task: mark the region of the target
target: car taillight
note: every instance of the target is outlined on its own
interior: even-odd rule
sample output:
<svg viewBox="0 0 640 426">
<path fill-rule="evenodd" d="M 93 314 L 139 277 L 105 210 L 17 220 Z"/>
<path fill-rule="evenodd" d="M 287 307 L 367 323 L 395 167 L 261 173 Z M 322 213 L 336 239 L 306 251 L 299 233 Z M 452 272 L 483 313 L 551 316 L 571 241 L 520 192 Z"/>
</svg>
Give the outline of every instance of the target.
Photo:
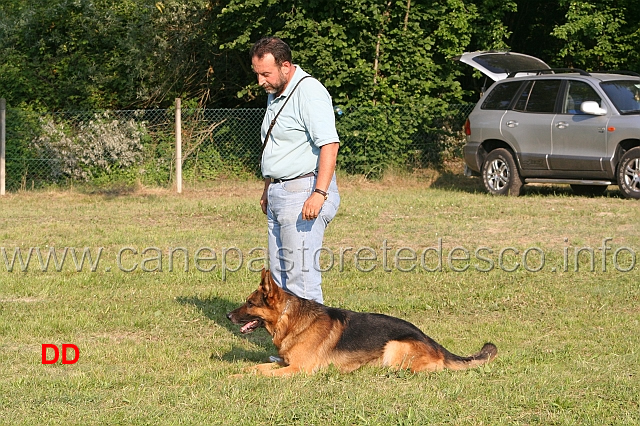
<svg viewBox="0 0 640 426">
<path fill-rule="evenodd" d="M 467 119 L 464 125 L 464 131 L 467 136 L 470 136 L 471 134 L 470 120 L 468 119 Z"/>
</svg>

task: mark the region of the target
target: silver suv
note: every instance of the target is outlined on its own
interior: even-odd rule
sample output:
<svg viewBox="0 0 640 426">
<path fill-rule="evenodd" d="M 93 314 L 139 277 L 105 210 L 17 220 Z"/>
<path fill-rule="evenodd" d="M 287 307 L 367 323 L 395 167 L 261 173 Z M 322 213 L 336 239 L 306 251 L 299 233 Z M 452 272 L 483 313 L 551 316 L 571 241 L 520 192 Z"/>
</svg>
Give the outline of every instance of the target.
<svg viewBox="0 0 640 426">
<path fill-rule="evenodd" d="M 631 73 L 589 73 L 576 69 L 552 69 L 539 59 L 515 53 L 495 52 L 474 52 L 465 54 L 456 59 L 475 67 L 496 81 L 480 99 L 465 124 L 467 139 L 464 150 L 467 175 L 480 175 L 487 192 L 498 195 L 520 195 L 525 183 L 569 183 L 574 192 L 584 194 L 602 194 L 609 185 L 617 184 L 625 197 L 640 199 L 640 75 Z"/>
</svg>

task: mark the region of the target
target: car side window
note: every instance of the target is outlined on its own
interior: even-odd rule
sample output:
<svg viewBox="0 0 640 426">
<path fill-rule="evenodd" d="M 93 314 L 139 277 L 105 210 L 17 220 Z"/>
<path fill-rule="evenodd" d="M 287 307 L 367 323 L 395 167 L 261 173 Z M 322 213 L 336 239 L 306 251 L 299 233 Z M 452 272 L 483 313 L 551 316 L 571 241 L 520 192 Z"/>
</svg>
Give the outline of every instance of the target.
<svg viewBox="0 0 640 426">
<path fill-rule="evenodd" d="M 481 107 L 482 109 L 489 110 L 507 110 L 511 102 L 511 101 L 521 85 L 521 82 L 507 82 L 498 84 L 487 96 Z"/>
<path fill-rule="evenodd" d="M 561 84 L 561 80 L 538 80 L 534 81 L 528 81 L 526 86 L 517 100 L 514 110 L 533 113 L 551 113 L 555 112 L 555 106 L 557 97 Z"/>
<path fill-rule="evenodd" d="M 591 86 L 585 82 L 569 80 L 567 83 L 567 88 L 565 97 L 563 103 L 562 113 L 567 114 L 584 114 L 580 109 L 581 104 L 586 101 L 594 101 L 601 105 L 601 98 Z"/>
</svg>

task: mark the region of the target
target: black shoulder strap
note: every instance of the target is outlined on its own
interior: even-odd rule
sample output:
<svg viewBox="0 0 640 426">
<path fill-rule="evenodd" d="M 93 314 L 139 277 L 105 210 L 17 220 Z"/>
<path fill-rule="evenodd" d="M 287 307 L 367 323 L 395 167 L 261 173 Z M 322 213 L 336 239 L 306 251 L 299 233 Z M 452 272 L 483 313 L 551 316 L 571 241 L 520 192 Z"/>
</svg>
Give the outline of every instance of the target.
<svg viewBox="0 0 640 426">
<path fill-rule="evenodd" d="M 302 77 L 294 87 L 286 98 L 282 106 L 271 122 L 264 141 L 262 146 L 261 153 L 263 152 L 266 146 L 274 126 L 275 126 L 276 120 L 284 108 L 294 92 L 303 80 L 312 76 L 308 75 L 303 77 Z"/>
</svg>

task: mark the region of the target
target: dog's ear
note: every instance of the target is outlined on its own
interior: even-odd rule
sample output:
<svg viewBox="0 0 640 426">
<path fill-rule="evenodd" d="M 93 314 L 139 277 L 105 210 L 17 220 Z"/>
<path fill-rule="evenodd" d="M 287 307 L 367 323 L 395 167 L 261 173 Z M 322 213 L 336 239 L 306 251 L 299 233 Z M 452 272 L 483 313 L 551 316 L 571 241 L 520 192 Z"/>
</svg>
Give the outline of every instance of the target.
<svg viewBox="0 0 640 426">
<path fill-rule="evenodd" d="M 259 289 L 263 292 L 265 296 L 265 300 L 270 299 L 278 298 L 281 293 L 280 287 L 277 285 L 268 269 L 263 269 L 262 274 L 261 281 Z"/>
<path fill-rule="evenodd" d="M 268 269 L 264 269 L 264 267 L 262 271 L 261 278 L 260 288 L 265 294 L 269 295 L 271 294 L 273 290 L 273 286 L 276 285 L 271 276 L 270 270 Z"/>
</svg>

